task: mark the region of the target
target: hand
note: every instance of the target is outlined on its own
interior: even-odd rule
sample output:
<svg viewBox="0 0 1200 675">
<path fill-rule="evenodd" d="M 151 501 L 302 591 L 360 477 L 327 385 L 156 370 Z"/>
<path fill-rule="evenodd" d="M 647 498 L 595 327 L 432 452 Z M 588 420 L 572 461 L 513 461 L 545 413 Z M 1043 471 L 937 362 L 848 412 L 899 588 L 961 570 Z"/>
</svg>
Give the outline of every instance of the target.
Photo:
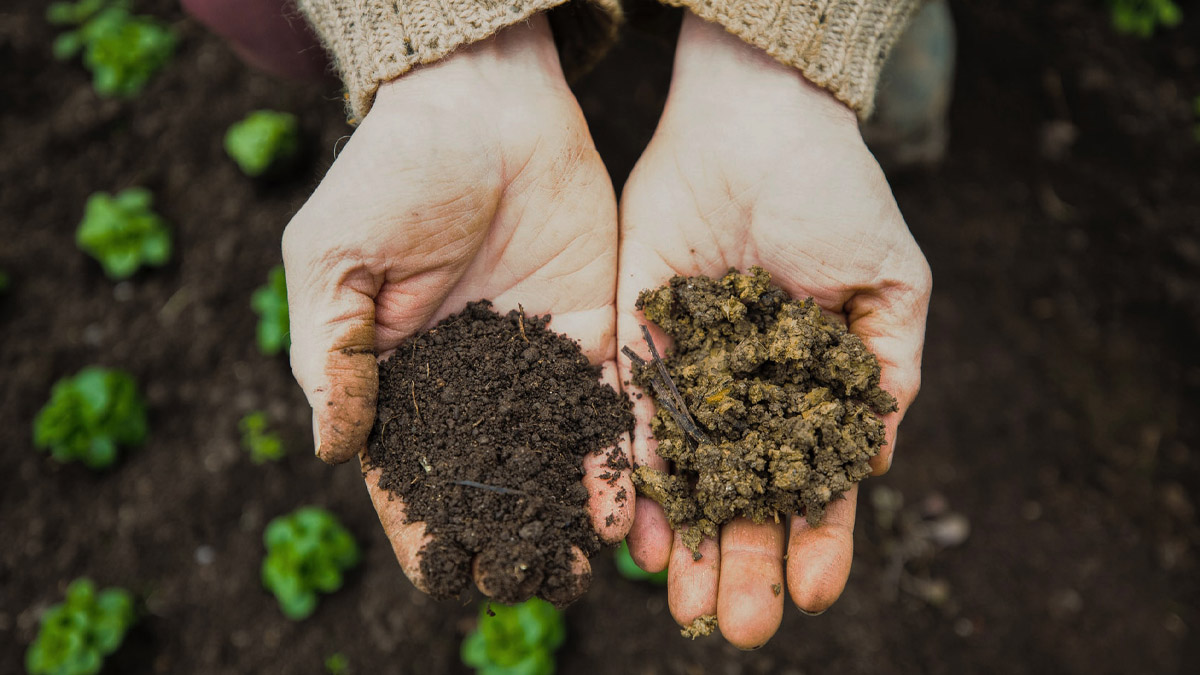
<svg viewBox="0 0 1200 675">
<path fill-rule="evenodd" d="M 674 274 L 721 276 L 729 267 L 763 266 L 792 297 L 813 297 L 826 311 L 844 317 L 850 330 L 861 337 L 881 362 L 883 387 L 897 398 L 900 410 L 885 417 L 888 444 L 871 463 L 877 475 L 889 468 L 899 422 L 918 391 L 926 312 L 931 284 L 929 268 L 903 220 L 880 169 L 862 142 L 854 112 L 769 56 L 689 14 L 681 30 L 670 94 L 657 131 L 627 183 L 621 205 L 622 234 L 618 286 L 618 340 L 645 353 L 638 327 L 646 321 L 634 307 L 639 290 L 660 286 Z M 683 625 L 704 614 L 716 614 L 721 632 L 734 645 L 746 649 L 761 646 L 776 632 L 782 617 L 786 559 L 786 586 L 794 603 L 806 613 L 824 612 L 839 596 L 849 575 L 857 488 L 830 504 L 821 527 L 810 528 L 803 517 L 791 516 L 790 522 L 755 524 L 742 518 L 723 526 L 718 541 L 705 540 L 698 562 L 668 527 L 661 507 L 640 496 L 629 541 L 633 559 L 650 572 L 669 567 L 668 598 L 673 616 Z M 633 448 L 634 462 L 665 470 L 648 435 L 654 405 L 647 395 L 634 404 L 638 422 Z M 622 381 L 630 379 L 629 362 L 621 359 Z M 654 329 L 655 341 L 666 339 Z"/>
<path fill-rule="evenodd" d="M 540 16 L 382 86 L 371 110 L 305 206 L 288 225 L 283 243 L 291 316 L 291 366 L 314 411 L 314 439 L 317 455 L 334 464 L 364 453 L 375 412 L 378 358 L 386 357 L 406 338 L 480 298 L 491 299 L 500 313 L 521 305 L 531 314 L 553 314 L 551 328 L 575 338 L 592 363 L 603 364 L 606 381 L 616 386 L 614 305 L 617 237 L 615 195 L 580 111 L 564 81 L 548 24 Z M 418 554 L 427 537 L 423 523 L 406 524 L 404 506 L 377 487 L 378 469 L 365 475 L 370 495 L 405 573 L 421 589 Z M 628 472 L 611 486 L 601 478 L 603 456 L 583 463 L 595 530 L 607 541 L 620 541 L 632 522 L 632 504 L 615 499 L 622 487 L 632 493 Z M 579 572 L 588 572 L 587 561 L 580 555 Z"/>
</svg>

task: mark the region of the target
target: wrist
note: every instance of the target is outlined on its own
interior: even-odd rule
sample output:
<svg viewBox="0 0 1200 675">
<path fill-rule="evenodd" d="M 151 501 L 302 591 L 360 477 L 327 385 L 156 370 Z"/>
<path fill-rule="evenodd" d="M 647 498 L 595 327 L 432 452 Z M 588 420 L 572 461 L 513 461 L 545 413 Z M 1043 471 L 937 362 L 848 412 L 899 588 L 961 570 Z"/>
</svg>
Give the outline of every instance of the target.
<svg viewBox="0 0 1200 675">
<path fill-rule="evenodd" d="M 444 102 L 453 105 L 502 105 L 504 100 L 528 98 L 531 92 L 568 91 L 551 30 L 544 14 L 537 14 L 527 21 L 503 28 L 491 37 L 462 47 L 439 61 L 418 67 L 401 76 L 380 85 L 372 112 L 420 103 Z"/>
<path fill-rule="evenodd" d="M 689 108 L 697 106 L 727 114 L 749 109 L 768 110 L 795 119 L 797 124 L 803 121 L 819 121 L 857 131 L 857 118 L 853 110 L 825 90 L 810 82 L 796 69 L 778 62 L 762 50 L 729 33 L 718 24 L 704 20 L 686 11 L 678 40 L 671 86 L 671 99 Z"/>
</svg>

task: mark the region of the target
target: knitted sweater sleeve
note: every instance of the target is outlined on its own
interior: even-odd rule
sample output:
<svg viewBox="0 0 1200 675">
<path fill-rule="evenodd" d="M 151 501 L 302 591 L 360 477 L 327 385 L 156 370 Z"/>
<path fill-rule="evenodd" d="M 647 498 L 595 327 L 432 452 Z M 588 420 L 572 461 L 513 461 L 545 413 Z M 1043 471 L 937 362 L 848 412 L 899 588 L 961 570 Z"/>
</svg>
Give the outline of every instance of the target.
<svg viewBox="0 0 1200 675">
<path fill-rule="evenodd" d="M 563 66 L 568 76 L 590 67 L 615 39 L 616 29 L 622 18 L 619 0 L 298 0 L 297 4 L 330 53 L 347 89 L 352 118 L 361 119 L 370 109 L 379 85 L 403 74 L 417 65 L 436 61 L 461 46 L 487 38 L 502 28 L 525 20 L 539 12 L 549 10 L 548 17 L 558 45 Z"/>
<path fill-rule="evenodd" d="M 892 46 L 921 0 L 661 0 L 667 4 L 687 8 L 702 19 L 717 23 L 742 40 L 763 50 L 781 63 L 797 68 L 808 80 L 830 92 L 864 118 L 870 115 L 881 69 Z"/>
</svg>

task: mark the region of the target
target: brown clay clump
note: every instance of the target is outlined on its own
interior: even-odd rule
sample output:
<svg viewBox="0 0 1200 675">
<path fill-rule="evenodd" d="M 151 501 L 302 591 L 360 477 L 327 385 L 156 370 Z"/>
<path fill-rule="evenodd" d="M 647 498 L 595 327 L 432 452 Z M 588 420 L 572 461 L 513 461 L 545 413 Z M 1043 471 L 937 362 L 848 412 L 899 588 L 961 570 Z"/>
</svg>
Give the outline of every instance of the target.
<svg viewBox="0 0 1200 675">
<path fill-rule="evenodd" d="M 495 600 L 515 604 L 536 594 L 561 607 L 582 594 L 589 580 L 578 575 L 573 547 L 590 556 L 602 546 L 587 511 L 588 494 L 581 482 L 584 456 L 604 452 L 613 481 L 629 463 L 616 447 L 619 437 L 632 427 L 629 401 L 603 382 L 576 343 L 545 328 L 550 317 L 525 317 L 517 310 L 500 317 L 482 300 L 401 344 L 392 357 L 380 364 L 377 416 L 368 444 L 368 466 L 382 469 L 378 485 L 404 500 L 409 522 L 423 521 L 433 539 L 421 552 L 420 569 L 427 590 L 436 598 L 453 597 L 469 586 L 473 559 Z"/>
<path fill-rule="evenodd" d="M 792 300 L 783 290 L 770 284 L 770 274 L 755 266 L 748 275 L 731 270 L 721 279 L 674 276 L 666 287 L 641 292 L 636 306 L 676 342 L 666 359 L 646 361 L 624 349 L 634 363 L 634 382 L 654 395 L 658 410 L 651 423 L 659 455 L 673 463 L 675 472 L 667 474 L 642 465 L 634 471 L 637 490 L 662 505 L 673 529 L 687 528 L 682 537 L 694 554 L 704 536 L 716 536 L 719 526 L 741 515 L 760 523 L 789 513 L 804 513 L 810 524 L 819 524 L 827 504 L 870 473 L 869 461 L 884 444 L 884 427 L 877 415 L 897 409 L 895 399 L 879 387 L 880 369 L 875 356 L 841 323 L 827 318 L 812 299 Z"/>
</svg>

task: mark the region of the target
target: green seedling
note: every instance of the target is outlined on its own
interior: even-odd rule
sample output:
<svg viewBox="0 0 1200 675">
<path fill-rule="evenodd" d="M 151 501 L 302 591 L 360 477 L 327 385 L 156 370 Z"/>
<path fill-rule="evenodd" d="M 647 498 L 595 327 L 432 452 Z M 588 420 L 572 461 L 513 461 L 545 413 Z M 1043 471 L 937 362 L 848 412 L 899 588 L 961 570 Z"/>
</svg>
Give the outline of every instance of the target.
<svg viewBox="0 0 1200 675">
<path fill-rule="evenodd" d="M 342 652 L 336 652 L 326 658 L 324 664 L 326 672 L 330 675 L 347 675 L 349 672 L 349 660 Z"/>
<path fill-rule="evenodd" d="M 273 356 L 290 348 L 289 319 L 285 271 L 282 266 L 275 266 L 269 271 L 267 284 L 257 289 L 252 295 L 251 306 L 260 317 L 257 329 L 257 341 L 260 352 L 269 356 Z"/>
<path fill-rule="evenodd" d="M 1112 25 L 1118 32 L 1143 38 L 1150 38 L 1158 27 L 1170 28 L 1178 25 L 1182 19 L 1182 12 L 1173 0 L 1109 0 Z"/>
<path fill-rule="evenodd" d="M 622 541 L 615 554 L 616 567 L 620 575 L 628 579 L 636 581 L 645 581 L 657 585 L 667 585 L 667 570 L 656 573 L 651 573 L 644 570 L 632 559 L 626 541 Z"/>
<path fill-rule="evenodd" d="M 78 578 L 68 586 L 65 602 L 53 606 L 42 616 L 38 635 L 26 652 L 25 664 L 28 675 L 93 675 L 100 672 L 105 658 L 118 649 L 134 619 L 132 596 L 122 588 L 109 588 L 98 592 L 92 582 L 85 578 Z"/>
<path fill-rule="evenodd" d="M 11 284 L 11 280 L 8 274 L 4 271 L 0 269 L 0 295 L 1 295 L 8 291 Z"/>
<path fill-rule="evenodd" d="M 140 93 L 149 81 L 170 59 L 177 40 L 165 24 L 152 17 L 131 15 L 129 0 L 78 0 L 78 2 L 54 2 L 47 8 L 47 19 L 51 24 L 74 27 L 58 37 L 53 44 L 54 57 L 64 61 L 82 53 L 84 66 L 93 73 L 93 87 L 101 96 L 131 98 Z"/>
<path fill-rule="evenodd" d="M 120 446 L 137 447 L 144 443 L 148 430 L 146 410 L 134 379 L 125 372 L 92 366 L 83 369 L 73 377 L 61 379 L 52 388 L 50 400 L 39 412 L 34 423 L 34 443 L 38 448 L 47 449 L 55 460 L 64 463 L 77 460 L 94 469 L 106 468 L 114 463 Z"/>
<path fill-rule="evenodd" d="M 274 462 L 282 458 L 285 454 L 282 439 L 275 433 L 268 430 L 268 424 L 266 414 L 261 411 L 255 411 L 244 416 L 239 422 L 239 429 L 242 435 L 242 446 L 250 452 L 251 460 L 256 464 L 262 464 L 269 461 Z"/>
<path fill-rule="evenodd" d="M 552 675 L 555 670 L 554 653 L 564 641 L 566 632 L 565 623 L 560 612 L 544 600 L 534 598 L 518 605 L 510 606 L 492 604 L 481 607 L 477 628 L 468 635 L 462 644 L 460 656 L 466 665 L 475 669 L 479 675 Z"/>
<path fill-rule="evenodd" d="M 301 620 L 311 615 L 318 604 L 318 592 L 330 593 L 341 587 L 344 573 L 359 563 L 360 553 L 355 539 L 328 510 L 316 507 L 303 507 L 287 515 L 278 517 L 269 523 L 264 533 L 267 554 L 262 565 L 261 574 L 263 585 L 275 595 L 284 614 L 292 620 Z"/>
<path fill-rule="evenodd" d="M 97 192 L 90 196 L 86 204 L 84 217 L 76 233 L 76 240 L 78 247 L 98 260 L 109 278 L 119 280 L 130 278 L 142 265 L 161 266 L 169 260 L 172 248 L 172 236 L 165 221 L 151 209 L 153 198 L 150 192 L 143 188 L 128 188 L 113 196 L 105 192 Z"/>
<path fill-rule="evenodd" d="M 224 138 L 224 149 L 247 176 L 256 177 L 282 170 L 295 160 L 300 148 L 299 123 L 293 114 L 269 110 L 257 110 L 230 127 Z"/>
</svg>

